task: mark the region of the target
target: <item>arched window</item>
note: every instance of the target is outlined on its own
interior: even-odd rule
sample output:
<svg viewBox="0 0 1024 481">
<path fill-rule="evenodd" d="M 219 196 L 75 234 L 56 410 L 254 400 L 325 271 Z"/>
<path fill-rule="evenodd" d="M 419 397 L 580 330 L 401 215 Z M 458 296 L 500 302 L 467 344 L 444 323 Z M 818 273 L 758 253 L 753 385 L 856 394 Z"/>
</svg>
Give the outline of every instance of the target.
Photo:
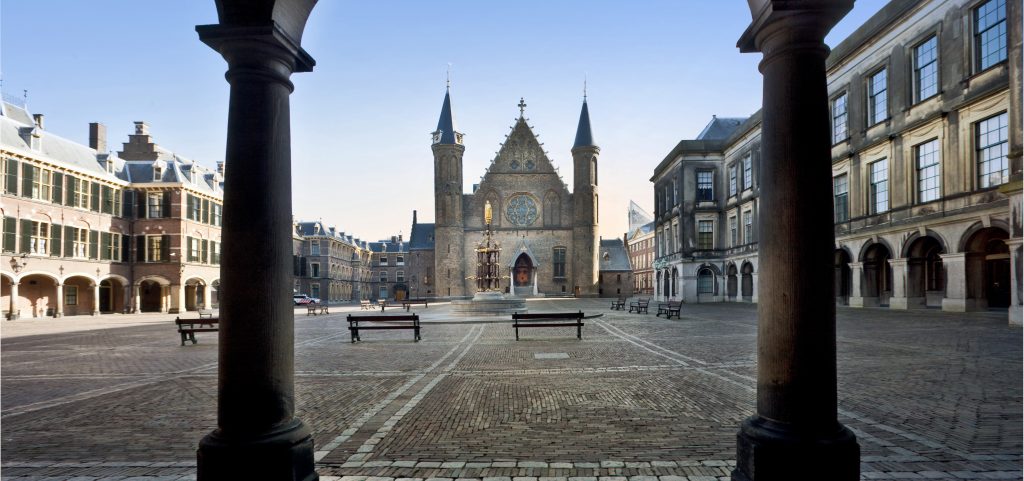
<svg viewBox="0 0 1024 481">
<path fill-rule="evenodd" d="M 698 294 L 713 294 L 714 290 L 714 276 L 711 270 L 707 268 L 703 268 L 698 271 L 697 280 L 697 290 Z"/>
</svg>

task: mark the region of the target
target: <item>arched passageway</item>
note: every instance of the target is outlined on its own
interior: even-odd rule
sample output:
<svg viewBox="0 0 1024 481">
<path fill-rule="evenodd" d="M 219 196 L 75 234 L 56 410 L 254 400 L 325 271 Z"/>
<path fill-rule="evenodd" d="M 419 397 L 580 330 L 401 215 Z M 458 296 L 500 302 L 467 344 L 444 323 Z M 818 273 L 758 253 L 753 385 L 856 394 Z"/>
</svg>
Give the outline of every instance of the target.
<svg viewBox="0 0 1024 481">
<path fill-rule="evenodd" d="M 862 260 L 863 267 L 862 284 L 862 293 L 865 306 L 888 306 L 890 297 L 892 293 L 892 268 L 889 264 L 892 255 L 888 247 L 880 243 L 875 243 L 868 247 L 864 253 Z"/>
<path fill-rule="evenodd" d="M 1007 308 L 1010 302 L 1010 260 L 1009 249 L 1005 241 L 1008 237 L 1008 232 L 998 227 L 990 227 L 979 230 L 968 239 L 965 245 L 966 297 L 977 308 Z"/>
<path fill-rule="evenodd" d="M 735 264 L 730 264 L 727 269 L 727 296 L 730 301 L 735 301 L 738 293 L 738 273 Z"/>
<path fill-rule="evenodd" d="M 945 293 L 945 278 L 941 256 L 945 251 L 940 241 L 930 236 L 922 236 L 912 242 L 907 250 L 907 299 L 908 307 L 940 307 Z"/>
<path fill-rule="evenodd" d="M 743 301 L 748 302 L 753 302 L 754 298 L 754 278 L 753 280 L 754 269 L 752 263 L 745 261 L 741 268 L 741 293 Z"/>
<path fill-rule="evenodd" d="M 834 278 L 836 305 L 848 305 L 849 303 L 851 282 L 850 255 L 843 249 L 836 249 L 834 255 Z"/>
</svg>

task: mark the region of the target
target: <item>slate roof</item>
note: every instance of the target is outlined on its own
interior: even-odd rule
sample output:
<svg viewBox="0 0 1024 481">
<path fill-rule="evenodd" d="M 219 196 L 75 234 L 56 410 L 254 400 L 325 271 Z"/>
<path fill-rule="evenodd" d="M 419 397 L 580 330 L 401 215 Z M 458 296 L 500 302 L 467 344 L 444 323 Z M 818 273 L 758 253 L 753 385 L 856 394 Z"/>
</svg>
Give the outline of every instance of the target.
<svg viewBox="0 0 1024 481">
<path fill-rule="evenodd" d="M 746 117 L 736 118 L 719 118 L 713 115 L 713 118 L 696 138 L 696 140 L 722 140 L 726 139 L 747 119 Z"/>
<path fill-rule="evenodd" d="M 381 240 L 376 242 L 371 242 L 367 245 L 371 251 L 377 253 L 403 253 L 408 252 L 408 248 L 409 244 L 402 241 Z"/>
<path fill-rule="evenodd" d="M 599 271 L 632 271 L 632 269 L 626 249 L 622 239 L 601 239 L 599 253 Z M 606 254 L 608 258 L 606 261 Z"/>
<path fill-rule="evenodd" d="M 428 250 L 434 249 L 435 243 L 434 239 L 435 225 L 434 223 L 418 223 L 413 224 L 409 242 L 409 250 L 417 250 L 421 249 Z"/>
<path fill-rule="evenodd" d="M 446 89 L 446 93 L 444 99 L 436 131 L 440 134 L 439 144 L 456 144 L 456 129 L 453 111 L 450 96 L 450 89 Z"/>
<path fill-rule="evenodd" d="M 123 181 L 128 180 L 124 170 L 125 162 L 113 154 L 99 153 L 95 150 L 36 127 L 31 115 L 28 110 L 5 101 L 0 103 L 0 144 L 5 149 L 31 157 L 42 158 L 56 165 L 62 165 L 98 178 Z M 39 150 L 32 149 L 22 134 L 30 135 L 34 133 L 40 135 Z M 99 160 L 98 155 L 105 159 L 112 156 L 114 163 L 113 173 L 109 173 Z"/>
<path fill-rule="evenodd" d="M 586 100 L 584 100 L 582 106 L 577 131 L 573 148 L 585 146 L 595 146 L 591 129 L 588 106 Z"/>
<path fill-rule="evenodd" d="M 157 160 L 137 160 L 127 161 L 128 178 L 132 183 L 141 184 L 161 182 L 180 183 L 187 185 L 200 192 L 215 196 L 223 195 L 223 180 L 217 172 L 203 166 L 192 160 L 179 155 L 160 146 L 154 146 L 157 153 Z M 160 180 L 154 179 L 154 168 L 158 165 L 162 168 Z M 193 182 L 191 173 L 194 168 L 196 172 L 195 182 Z"/>
<path fill-rule="evenodd" d="M 333 227 L 328 227 L 321 221 L 313 221 L 305 222 L 301 221 L 296 224 L 299 235 L 304 236 L 321 236 L 334 238 L 341 242 L 358 247 L 363 249 L 367 248 L 366 242 L 347 234 L 343 232 L 339 232 Z M 353 259 L 357 258 L 357 254 L 353 254 Z"/>
</svg>

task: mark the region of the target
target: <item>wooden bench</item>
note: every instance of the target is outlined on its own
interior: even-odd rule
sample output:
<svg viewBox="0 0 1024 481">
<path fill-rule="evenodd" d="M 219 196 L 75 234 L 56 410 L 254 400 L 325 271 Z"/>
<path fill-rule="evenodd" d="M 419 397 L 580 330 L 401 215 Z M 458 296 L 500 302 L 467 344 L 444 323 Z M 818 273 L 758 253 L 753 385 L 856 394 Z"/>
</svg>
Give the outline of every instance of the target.
<svg viewBox="0 0 1024 481">
<path fill-rule="evenodd" d="M 358 331 L 367 329 L 380 330 L 405 329 L 414 329 L 414 341 L 418 342 L 421 338 L 420 333 L 420 320 L 417 314 L 409 315 L 369 316 L 359 316 L 347 315 L 351 338 L 351 342 L 362 341 Z M 394 322 L 397 324 L 375 325 L 359 325 L 360 321 L 367 322 Z"/>
<path fill-rule="evenodd" d="M 382 301 L 379 301 L 379 306 L 381 310 L 381 312 L 384 312 L 386 308 L 402 308 L 406 307 L 403 304 L 399 303 L 390 303 L 384 300 L 380 300 Z"/>
<path fill-rule="evenodd" d="M 402 301 L 402 305 L 406 308 L 406 311 L 409 312 L 412 304 L 422 304 L 426 308 L 428 307 L 429 299 L 407 299 Z"/>
<path fill-rule="evenodd" d="M 666 303 L 659 303 L 656 317 L 666 313 L 666 319 L 670 319 L 674 315 L 679 319 L 681 319 L 680 315 L 681 305 L 681 301 L 670 301 Z"/>
<path fill-rule="evenodd" d="M 362 299 L 361 301 L 360 299 L 360 310 L 373 310 L 374 308 L 371 303 L 370 300 L 366 299 Z"/>
<path fill-rule="evenodd" d="M 647 299 L 639 299 L 636 301 L 630 303 L 629 312 L 648 313 L 648 309 L 650 300 L 649 298 Z"/>
<path fill-rule="evenodd" d="M 517 342 L 519 339 L 519 328 L 532 327 L 570 327 L 575 326 L 577 329 L 577 338 L 581 340 L 584 314 L 580 312 L 572 313 L 537 313 L 529 314 L 513 313 L 513 319 Z"/>
<path fill-rule="evenodd" d="M 200 319 L 205 318 L 213 318 L 213 312 L 212 310 L 204 309 L 198 309 L 197 311 L 200 318 Z"/>
<path fill-rule="evenodd" d="M 307 307 L 307 315 L 329 314 L 328 304 L 324 303 L 310 303 L 306 305 Z"/>
<path fill-rule="evenodd" d="M 198 343 L 195 337 L 195 332 L 218 332 L 218 326 L 219 318 L 208 317 L 210 318 L 192 319 L 186 319 L 176 318 L 175 323 L 178 331 L 181 337 L 181 346 L 184 346 L 188 339 L 194 344 Z"/>
<path fill-rule="evenodd" d="M 625 309 L 626 297 L 620 297 L 615 300 L 613 300 L 611 306 L 611 310 L 621 310 Z"/>
</svg>

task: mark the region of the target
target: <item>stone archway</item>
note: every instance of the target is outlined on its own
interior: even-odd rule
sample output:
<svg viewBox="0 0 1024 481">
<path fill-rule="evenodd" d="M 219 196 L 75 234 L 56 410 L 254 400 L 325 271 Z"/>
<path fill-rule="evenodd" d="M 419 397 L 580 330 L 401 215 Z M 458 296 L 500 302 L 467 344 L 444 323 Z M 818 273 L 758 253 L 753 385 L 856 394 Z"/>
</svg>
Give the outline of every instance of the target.
<svg viewBox="0 0 1024 481">
<path fill-rule="evenodd" d="M 727 296 L 729 301 L 736 301 L 738 292 L 738 273 L 735 264 L 729 264 L 727 271 Z"/>
<path fill-rule="evenodd" d="M 887 246 L 881 243 L 876 243 L 867 247 L 862 257 L 863 269 L 863 284 L 862 295 L 864 299 L 864 306 L 888 306 L 892 291 L 892 268 L 888 261 L 893 258 L 891 252 Z"/>
<path fill-rule="evenodd" d="M 122 312 L 126 305 L 125 300 L 125 281 L 114 277 L 109 277 L 101 281 L 99 285 L 99 297 L 98 308 L 100 313 L 115 313 Z"/>
<path fill-rule="evenodd" d="M 166 312 L 167 307 L 168 288 L 169 284 L 153 278 L 141 280 L 137 286 L 137 310 L 140 312 Z"/>
<path fill-rule="evenodd" d="M 930 236 L 923 236 L 914 240 L 907 248 L 907 280 L 906 291 L 908 307 L 940 307 L 945 293 L 945 277 L 941 254 L 946 253 L 940 241 Z"/>
<path fill-rule="evenodd" d="M 835 250 L 834 255 L 834 273 L 835 295 L 837 305 L 849 305 L 849 301 L 851 284 L 850 255 L 845 249 L 840 248 Z"/>
<path fill-rule="evenodd" d="M 532 281 L 534 268 L 533 264 L 530 258 L 527 254 L 523 253 L 516 260 L 513 271 L 513 282 L 516 288 L 525 287 L 532 285 Z"/>
<path fill-rule="evenodd" d="M 975 308 L 1007 308 L 1010 303 L 1010 261 L 1009 248 L 1004 241 L 1009 237 L 1006 231 L 998 227 L 989 227 L 978 230 L 964 243 L 966 279 L 966 298 L 973 301 Z"/>
<path fill-rule="evenodd" d="M 741 270 L 741 294 L 743 301 L 749 302 L 753 302 L 754 298 L 753 294 L 754 290 L 754 283 L 753 279 L 754 269 L 751 262 L 748 261 L 743 263 Z"/>
</svg>

